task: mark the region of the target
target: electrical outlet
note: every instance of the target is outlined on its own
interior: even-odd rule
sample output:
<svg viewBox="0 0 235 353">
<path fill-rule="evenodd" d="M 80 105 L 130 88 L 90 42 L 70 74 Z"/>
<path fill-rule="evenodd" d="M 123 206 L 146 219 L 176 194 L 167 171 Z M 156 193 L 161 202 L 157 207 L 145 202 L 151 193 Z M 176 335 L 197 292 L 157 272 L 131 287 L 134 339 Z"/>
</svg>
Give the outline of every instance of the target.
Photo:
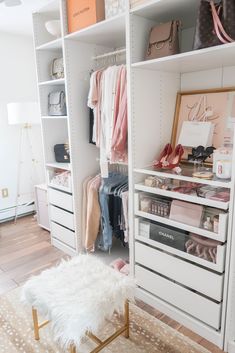
<svg viewBox="0 0 235 353">
<path fill-rule="evenodd" d="M 8 188 L 4 188 L 3 190 L 2 188 L 2 198 L 7 198 L 9 194 L 8 193 Z"/>
</svg>

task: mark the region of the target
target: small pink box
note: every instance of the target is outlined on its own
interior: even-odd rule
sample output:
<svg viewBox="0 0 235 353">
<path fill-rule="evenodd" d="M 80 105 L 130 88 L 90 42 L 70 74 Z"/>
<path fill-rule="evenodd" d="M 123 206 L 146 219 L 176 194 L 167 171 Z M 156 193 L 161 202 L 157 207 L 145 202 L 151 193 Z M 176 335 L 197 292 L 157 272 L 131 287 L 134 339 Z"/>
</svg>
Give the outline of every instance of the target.
<svg viewBox="0 0 235 353">
<path fill-rule="evenodd" d="M 170 214 L 169 218 L 178 222 L 190 225 L 196 227 L 200 227 L 203 210 L 203 206 L 177 200 L 173 200 L 171 206 Z"/>
</svg>

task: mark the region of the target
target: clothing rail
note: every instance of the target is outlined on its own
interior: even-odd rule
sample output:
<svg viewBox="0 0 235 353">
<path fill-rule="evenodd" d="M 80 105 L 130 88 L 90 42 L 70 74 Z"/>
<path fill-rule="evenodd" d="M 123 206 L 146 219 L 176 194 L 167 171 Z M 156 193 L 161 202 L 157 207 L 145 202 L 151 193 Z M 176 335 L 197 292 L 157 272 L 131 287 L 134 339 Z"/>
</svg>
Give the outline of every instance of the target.
<svg viewBox="0 0 235 353">
<path fill-rule="evenodd" d="M 91 59 L 96 60 L 108 57 L 117 55 L 126 53 L 126 49 L 118 49 L 118 50 L 111 52 L 110 52 L 96 56 L 95 56 Z"/>
</svg>

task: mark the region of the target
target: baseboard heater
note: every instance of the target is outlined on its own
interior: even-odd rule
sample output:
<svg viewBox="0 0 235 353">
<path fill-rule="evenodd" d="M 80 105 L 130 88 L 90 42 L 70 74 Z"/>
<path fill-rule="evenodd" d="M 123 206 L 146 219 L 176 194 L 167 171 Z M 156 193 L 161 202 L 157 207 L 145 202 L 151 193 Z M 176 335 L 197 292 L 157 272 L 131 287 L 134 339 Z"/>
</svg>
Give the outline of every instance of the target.
<svg viewBox="0 0 235 353">
<path fill-rule="evenodd" d="M 18 206 L 18 217 L 21 217 L 34 213 L 35 209 L 35 202 L 33 201 L 29 201 L 29 202 L 22 204 Z M 0 223 L 2 223 L 8 221 L 9 221 L 15 218 L 15 214 L 16 206 L 14 206 L 0 210 Z"/>
</svg>

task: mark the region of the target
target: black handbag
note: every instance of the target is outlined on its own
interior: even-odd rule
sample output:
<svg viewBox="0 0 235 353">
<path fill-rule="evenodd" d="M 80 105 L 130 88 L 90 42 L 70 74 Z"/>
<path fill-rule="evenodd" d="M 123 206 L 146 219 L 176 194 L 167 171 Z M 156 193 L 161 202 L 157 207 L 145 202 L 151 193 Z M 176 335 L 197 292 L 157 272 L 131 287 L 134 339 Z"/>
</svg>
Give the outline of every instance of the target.
<svg viewBox="0 0 235 353">
<path fill-rule="evenodd" d="M 200 2 L 197 19 L 196 28 L 193 47 L 194 50 L 228 43 L 233 42 L 235 38 L 235 0 L 201 0 Z"/>
<path fill-rule="evenodd" d="M 70 153 L 68 144 L 56 144 L 54 147 L 55 158 L 56 162 L 61 163 L 70 163 Z"/>
</svg>

